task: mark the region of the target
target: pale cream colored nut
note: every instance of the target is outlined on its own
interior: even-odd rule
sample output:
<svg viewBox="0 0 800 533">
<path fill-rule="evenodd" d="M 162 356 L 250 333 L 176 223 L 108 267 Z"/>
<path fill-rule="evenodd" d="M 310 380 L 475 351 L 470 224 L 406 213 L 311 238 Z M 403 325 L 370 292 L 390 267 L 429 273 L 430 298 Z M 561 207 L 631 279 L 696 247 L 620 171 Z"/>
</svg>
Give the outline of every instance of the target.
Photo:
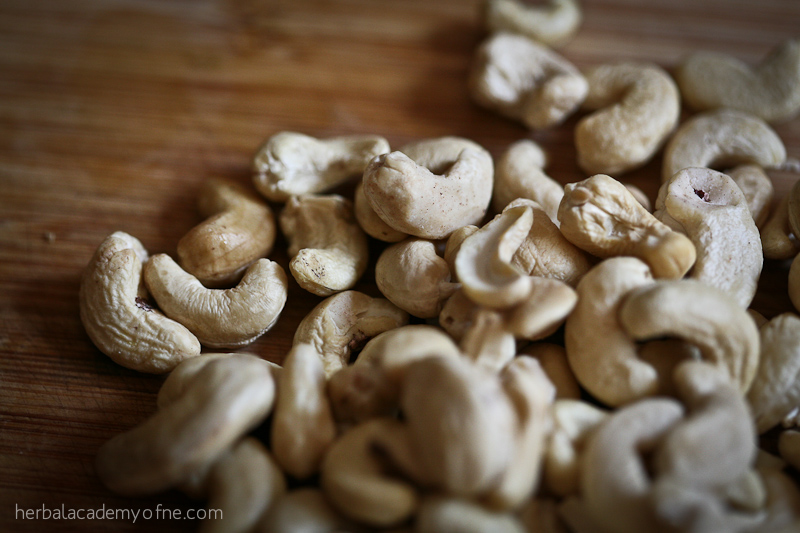
<svg viewBox="0 0 800 533">
<path fill-rule="evenodd" d="M 680 112 L 680 97 L 677 87 L 671 77 L 660 67 L 652 63 L 629 62 L 601 65 L 588 70 L 585 75 L 589 85 L 589 91 L 583 103 L 584 108 L 597 111 L 581 119 L 575 128 L 575 141 L 579 166 L 588 174 L 618 174 L 641 166 L 651 159 L 674 129 L 678 123 Z"/>
<path fill-rule="evenodd" d="M 421 318 L 432 318 L 439 314 L 445 301 L 458 288 L 458 284 L 451 281 L 450 268 L 446 261 L 437 255 L 435 244 L 424 239 L 410 238 L 386 248 L 378 258 L 375 268 L 375 280 L 378 288 L 387 299 L 411 315 Z"/>
<path fill-rule="evenodd" d="M 430 239 L 444 239 L 461 226 L 480 223 L 490 203 L 493 183 L 493 162 L 490 154 L 477 144 L 462 139 L 445 137 L 401 151 L 375 157 L 368 165 L 363 176 L 364 192 L 370 205 L 382 220 L 394 229 L 418 237 Z M 452 154 L 454 146 L 459 152 L 446 158 L 444 154 Z M 442 155 L 431 155 L 437 149 L 441 150 Z M 420 153 L 418 159 L 407 153 Z"/>
<path fill-rule="evenodd" d="M 240 438 L 263 421 L 271 410 L 275 393 L 273 378 L 268 368 L 253 356 L 244 355 L 210 361 L 199 373 L 180 397 L 159 411 L 141 425 L 106 442 L 99 450 L 95 460 L 97 474 L 106 487 L 119 494 L 127 496 L 154 494 L 176 486 L 195 472 L 203 469 L 214 462 Z"/>
<path fill-rule="evenodd" d="M 124 232 L 115 232 L 104 240 L 97 249 L 82 275 L 79 297 L 80 307 L 80 318 L 87 333 L 98 349 L 122 366 L 143 372 L 158 373 L 168 372 L 182 361 L 200 354 L 201 346 L 196 337 L 187 329 L 177 322 L 168 318 L 149 305 L 142 278 L 142 265 L 148 258 L 147 252 L 137 239 Z"/>
<path fill-rule="evenodd" d="M 531 5 L 519 0 L 486 0 L 484 6 L 485 11 L 484 16 L 486 26 L 490 32 L 496 32 L 507 31 L 524 35 L 529 38 L 552 47 L 557 47 L 563 45 L 572 38 L 577 31 L 582 21 L 582 12 L 578 0 L 550 0 L 546 6 Z"/>
<path fill-rule="evenodd" d="M 517 430 L 510 436 L 517 442 L 509 465 L 496 484 L 481 500 L 492 509 L 511 510 L 518 509 L 527 501 L 531 499 L 539 481 L 543 455 L 552 426 L 550 409 L 555 397 L 555 389 L 536 359 L 524 355 L 514 359 L 505 366 L 500 375 L 502 386 L 514 406 L 517 417 Z"/>
<path fill-rule="evenodd" d="M 653 449 L 681 418 L 684 412 L 679 402 L 669 399 L 644 399 L 616 411 L 595 430 L 588 442 L 583 457 L 581 483 L 582 494 L 592 518 L 605 531 L 613 531 L 619 533 L 640 533 L 646 531 L 660 531 L 651 501 L 652 482 L 642 456 Z"/>
<path fill-rule="evenodd" d="M 363 190 L 363 182 L 359 181 L 354 193 L 354 198 L 353 203 L 355 216 L 358 223 L 367 235 L 379 240 L 392 243 L 404 240 L 408 235 L 394 229 L 383 221 L 375 212 L 369 204 Z"/>
<path fill-rule="evenodd" d="M 788 430 L 781 433 L 778 440 L 778 448 L 780 456 L 783 459 L 796 470 L 800 470 L 800 431 L 794 430 Z"/>
<path fill-rule="evenodd" d="M 546 129 L 558 125 L 578 109 L 588 90 L 587 82 L 581 73 L 569 61 L 546 46 L 519 34 L 503 32 L 492 33 L 477 49 L 468 78 L 468 87 L 473 100 L 480 105 L 522 123 L 534 130 Z"/>
<path fill-rule="evenodd" d="M 662 171 L 662 182 L 668 181 L 676 172 L 689 167 L 717 167 L 722 168 L 744 164 L 752 164 L 765 168 L 777 167 L 786 160 L 786 150 L 780 138 L 772 128 L 762 120 L 746 113 L 729 109 L 721 109 L 696 115 L 685 122 L 677 129 L 665 147 Z"/>
<path fill-rule="evenodd" d="M 790 195 L 784 195 L 778 202 L 776 207 L 769 216 L 766 222 L 760 232 L 763 252 L 765 259 L 780 260 L 785 260 L 794 258 L 800 251 L 800 246 L 792 231 L 789 219 L 789 207 Z"/>
<path fill-rule="evenodd" d="M 431 494 L 423 498 L 416 519 L 414 533 L 527 533 L 519 519 L 509 512 L 492 511 L 471 500 L 447 495 L 439 495 Z"/>
<path fill-rule="evenodd" d="M 800 318 L 792 313 L 782 313 L 760 328 L 760 354 L 757 372 L 750 388 L 746 394 L 759 434 L 764 433 L 780 423 L 800 407 L 800 332 Z"/>
<path fill-rule="evenodd" d="M 800 256 L 800 254 L 793 259 L 789 270 L 788 279 L 788 293 L 791 301 L 796 310 L 800 310 L 800 259 L 796 259 Z"/>
<path fill-rule="evenodd" d="M 536 358 L 556 390 L 556 399 L 579 399 L 581 395 L 580 387 L 567 359 L 566 350 L 562 345 L 544 342 L 530 344 L 518 351 L 518 354 L 530 356 Z"/>
<path fill-rule="evenodd" d="M 700 349 L 702 359 L 723 371 L 739 388 L 743 393 L 748 390 L 756 374 L 759 356 L 759 332 L 752 318 L 730 296 L 716 288 L 695 280 L 683 280 L 663 281 L 633 289 L 626 296 L 618 311 L 619 322 L 627 333 L 637 341 L 667 337 L 676 337 L 686 340 Z"/>
<path fill-rule="evenodd" d="M 609 416 L 607 412 L 592 404 L 578 399 L 564 399 L 554 401 L 551 410 L 553 425 L 545 450 L 542 468 L 542 481 L 547 490 L 560 497 L 578 494 L 580 489 L 581 459 L 587 442 L 593 431 Z"/>
<path fill-rule="evenodd" d="M 782 122 L 790 119 L 800 111 L 800 40 L 795 39 L 785 41 L 775 47 L 759 65 L 752 67 L 729 55 L 710 51 L 696 51 L 683 60 L 676 70 L 676 79 L 686 103 L 694 109 L 701 111 L 723 107 L 738 109 L 759 117 L 768 122 Z"/>
<path fill-rule="evenodd" d="M 288 241 L 289 269 L 295 279 L 302 288 L 318 296 L 326 296 L 352 288 L 361 277 L 366 269 L 369 256 L 367 236 L 354 219 L 352 201 L 338 195 L 304 195 L 290 197 L 280 215 L 280 227 Z"/>
<path fill-rule="evenodd" d="M 254 157 L 253 168 L 253 179 L 256 189 L 269 200 L 277 202 L 284 202 L 294 195 L 323 193 L 361 174 L 370 160 L 375 156 L 390 152 L 390 147 L 385 138 L 373 135 L 352 135 L 319 139 L 299 133 L 284 131 L 271 136 L 258 150 Z"/>
<path fill-rule="evenodd" d="M 757 227 L 761 228 L 766 222 L 768 217 L 774 194 L 774 187 L 770 178 L 760 166 L 746 164 L 748 165 L 740 165 L 727 171 L 727 175 L 734 181 L 744 194 L 748 207 Z"/>
<path fill-rule="evenodd" d="M 558 279 L 574 287 L 583 275 L 590 269 L 592 264 L 587 254 L 564 237 L 556 224 L 535 201 L 520 198 L 511 202 L 505 209 L 510 209 L 520 206 L 527 206 L 531 208 L 533 215 L 533 221 L 529 234 L 516 251 L 512 259 L 512 264 L 519 266 L 527 275 Z"/>
<path fill-rule="evenodd" d="M 460 342 L 460 349 L 468 359 L 478 366 L 494 373 L 498 372 L 516 357 L 516 341 L 513 334 L 508 328 L 503 316 L 500 312 L 486 308 L 481 308 L 475 315 L 471 325 Z"/>
<path fill-rule="evenodd" d="M 165 254 L 157 254 L 150 258 L 144 267 L 144 280 L 153 297 L 165 314 L 183 325 L 197 337 L 201 344 L 212 348 L 244 346 L 254 341 L 272 328 L 279 318 L 287 299 L 288 282 L 285 272 L 276 262 L 263 258 L 251 264 L 236 287 L 229 289 L 207 289 L 196 277 L 182 269 L 171 257 Z"/>
<path fill-rule="evenodd" d="M 286 473 L 297 479 L 306 479 L 318 472 L 324 455 L 336 437 L 336 426 L 326 392 L 326 380 L 321 357 L 310 344 L 295 344 L 283 360 L 283 371 L 279 379 L 276 399 L 271 426 L 271 448 L 277 462 Z"/>
<path fill-rule="evenodd" d="M 457 346 L 449 336 L 440 329 L 434 326 L 425 324 L 410 324 L 386 331 L 369 340 L 359 354 L 353 366 L 363 366 L 367 365 L 380 368 L 397 381 L 402 381 L 408 364 L 414 361 L 433 355 L 444 357 L 456 357 L 461 355 Z"/>
<path fill-rule="evenodd" d="M 449 267 L 451 278 L 453 282 L 458 282 L 455 267 L 455 259 L 465 239 L 481 229 L 474 225 L 466 225 L 454 231 L 448 238 L 446 242 L 443 257 Z"/>
<path fill-rule="evenodd" d="M 399 440 L 405 429 L 400 421 L 389 418 L 377 418 L 362 423 L 348 430 L 336 440 L 325 455 L 321 468 L 320 485 L 328 499 L 342 514 L 367 525 L 381 527 L 397 525 L 409 518 L 416 512 L 419 502 L 419 491 L 411 482 L 388 473 L 392 465 L 380 451 L 379 446 L 383 440 Z"/>
<path fill-rule="evenodd" d="M 290 491 L 274 503 L 263 517 L 255 531 L 261 533 L 366 533 L 366 528 L 343 516 L 333 507 L 320 489 L 312 487 L 302 487 Z"/>
<path fill-rule="evenodd" d="M 401 394 L 401 406 L 410 435 L 412 450 L 420 469 L 424 471 L 434 485 L 454 495 L 477 495 L 485 491 L 509 465 L 515 444 L 507 437 L 513 433 L 516 422 L 514 407 L 502 388 L 498 376 L 473 365 L 468 360 L 446 357 L 429 357 L 409 365 Z"/>
<path fill-rule="evenodd" d="M 763 256 L 759 232 L 751 215 L 744 195 L 737 185 L 726 175 L 708 168 L 688 168 L 680 171 L 661 187 L 656 203 L 656 217 L 674 229 L 687 235 L 696 251 L 696 260 L 689 277 L 716 287 L 729 294 L 745 309 L 749 306 L 755 294 L 763 264 Z"/>
<path fill-rule="evenodd" d="M 296 329 L 292 344 L 309 343 L 321 355 L 326 376 L 330 377 L 335 372 L 348 364 L 351 352 L 359 348 L 372 337 L 382 332 L 407 324 L 409 315 L 384 298 L 373 298 L 363 293 L 351 290 L 342 292 L 327 298 L 321 302 L 305 316 Z"/>
<path fill-rule="evenodd" d="M 177 255 L 181 266 L 208 287 L 219 287 L 235 283 L 247 267 L 256 260 L 270 254 L 276 237 L 276 226 L 273 212 L 263 201 L 237 184 L 220 180 L 207 180 L 198 195 L 198 207 L 201 215 L 208 219 L 193 228 L 179 240 L 177 247 Z"/>
<path fill-rule="evenodd" d="M 445 303 L 439 317 L 438 323 L 456 342 L 460 342 L 475 323 L 477 317 L 482 308 L 467 297 L 462 289 L 458 289 Z"/>
<path fill-rule="evenodd" d="M 492 206 L 495 211 L 502 211 L 510 203 L 518 198 L 525 198 L 535 201 L 547 214 L 554 223 L 558 223 L 557 218 L 557 211 L 564 193 L 563 186 L 558 182 L 546 174 L 543 170 L 547 162 L 546 155 L 539 145 L 530 139 L 523 139 L 514 143 L 501 155 L 496 164 Z"/>
<path fill-rule="evenodd" d="M 560 230 L 570 242 L 589 253 L 602 258 L 628 255 L 637 257 L 647 263 L 655 278 L 682 278 L 695 262 L 695 245 L 684 235 L 671 229 L 646 210 L 620 182 L 606 175 L 599 174 L 579 182 L 566 185 L 564 197 L 559 208 L 558 217 L 561 223 Z"/>
</svg>

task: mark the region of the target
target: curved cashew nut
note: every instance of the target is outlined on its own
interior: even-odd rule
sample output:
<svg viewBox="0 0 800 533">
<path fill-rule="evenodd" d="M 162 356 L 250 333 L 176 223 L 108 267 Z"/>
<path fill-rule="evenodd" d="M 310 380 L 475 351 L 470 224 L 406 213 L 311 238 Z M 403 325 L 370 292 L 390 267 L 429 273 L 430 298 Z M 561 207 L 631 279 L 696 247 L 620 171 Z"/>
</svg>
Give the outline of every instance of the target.
<svg viewBox="0 0 800 533">
<path fill-rule="evenodd" d="M 477 49 L 468 80 L 470 94 L 475 102 L 484 107 L 498 112 L 512 119 L 520 121 L 533 130 L 550 128 L 561 123 L 580 106 L 588 90 L 587 82 L 578 70 L 567 60 L 547 47 L 519 34 L 500 32 L 491 34 Z"/>
<path fill-rule="evenodd" d="M 271 448 L 278 463 L 285 472 L 297 479 L 306 479 L 318 471 L 324 455 L 336 436 L 336 428 L 326 390 L 326 380 L 320 355 L 308 344 L 295 344 L 283 360 L 283 370 L 277 382 L 278 387 L 271 428 Z"/>
<path fill-rule="evenodd" d="M 491 511 L 473 501 L 451 496 L 429 495 L 422 499 L 416 522 L 415 533 L 527 533 L 525 529 L 517 517 L 510 513 L 504 512 Z"/>
<path fill-rule="evenodd" d="M 407 148 L 404 152 L 395 152 L 375 157 L 366 168 L 363 176 L 364 192 L 370 205 L 382 220 L 395 229 L 414 236 L 430 239 L 442 239 L 461 226 L 478 223 L 483 217 L 490 203 L 493 183 L 493 162 L 490 154 L 477 144 L 458 138 L 442 138 Z M 430 153 L 439 149 L 442 153 L 434 155 Z M 451 156 L 454 148 L 460 151 Z M 408 153 L 420 155 L 415 157 Z"/>
<path fill-rule="evenodd" d="M 339 533 L 345 531 L 349 533 L 365 533 L 366 529 L 341 515 L 331 504 L 320 489 L 308 487 L 303 487 L 288 492 L 274 503 L 263 517 L 255 531 L 259 533 L 287 533 L 291 532 L 316 533 Z"/>
<path fill-rule="evenodd" d="M 120 365 L 143 372 L 158 373 L 168 372 L 182 361 L 200 354 L 201 347 L 199 341 L 188 329 L 152 308 L 147 302 L 147 295 L 141 280 L 142 263 L 147 260 L 147 253 L 140 241 L 125 232 L 116 232 L 105 239 L 96 251 L 82 275 L 79 298 L 80 304 L 80 317 L 86 331 L 94 344 L 105 354 Z"/>
<path fill-rule="evenodd" d="M 654 155 L 678 123 L 680 111 L 680 97 L 677 87 L 669 75 L 660 67 L 654 64 L 630 62 L 626 63 L 602 65 L 589 70 L 585 75 L 589 85 L 589 92 L 583 104 L 584 108 L 598 110 L 578 122 L 575 132 L 575 141 L 579 166 L 588 174 L 618 174 L 641 166 Z"/>
<path fill-rule="evenodd" d="M 689 167 L 721 167 L 745 164 L 752 164 L 767 168 L 779 166 L 786 160 L 786 152 L 782 141 L 772 128 L 761 119 L 740 111 L 728 109 L 722 109 L 696 115 L 680 126 L 665 147 L 662 171 L 662 182 L 668 181 L 676 172 Z"/>
<path fill-rule="evenodd" d="M 800 405 L 800 318 L 793 313 L 785 313 L 777 316 L 760 328 L 760 355 L 757 371 L 747 396 L 759 434 L 764 433 L 791 415 Z"/>
<path fill-rule="evenodd" d="M 351 351 L 359 348 L 370 338 L 385 331 L 406 324 L 409 319 L 408 315 L 386 299 L 371 297 L 363 293 L 351 290 L 342 292 L 327 298 L 321 302 L 299 323 L 292 344 L 309 343 L 321 355 L 326 376 L 330 377 L 336 371 L 348 364 Z"/>
<path fill-rule="evenodd" d="M 341 513 L 362 523 L 379 527 L 385 527 L 401 523 L 416 512 L 419 502 L 418 489 L 409 481 L 387 474 L 391 461 L 379 453 L 381 441 L 403 439 L 405 429 L 401 422 L 388 418 L 377 418 L 363 423 L 347 431 L 333 443 L 324 458 L 321 469 L 320 485 L 328 498 Z"/>
<path fill-rule="evenodd" d="M 501 211 L 513 201 L 520 197 L 535 201 L 547 214 L 552 221 L 557 224 L 557 211 L 564 194 L 563 186 L 558 182 L 546 174 L 543 170 L 547 162 L 545 153 L 538 144 L 529 139 L 524 139 L 514 143 L 501 155 L 496 164 L 492 206 L 495 211 Z"/>
<path fill-rule="evenodd" d="M 437 255 L 436 248 L 432 242 L 422 239 L 411 238 L 387 247 L 378 258 L 375 268 L 375 280 L 379 290 L 387 299 L 411 315 L 421 318 L 431 318 L 437 316 L 440 312 L 445 300 L 450 297 L 459 285 L 451 281 L 450 269 L 446 261 Z"/>
<path fill-rule="evenodd" d="M 519 350 L 518 355 L 526 355 L 535 358 L 539 363 L 556 390 L 556 399 L 579 399 L 581 395 L 580 387 L 568 361 L 565 348 L 561 345 L 544 342 L 538 342 L 529 345 Z"/>
<path fill-rule="evenodd" d="M 690 277 L 714 286 L 731 295 L 744 308 L 749 306 L 755 294 L 763 263 L 763 256 L 760 236 L 742 192 L 728 176 L 707 168 L 689 168 L 680 171 L 660 189 L 656 204 L 656 217 L 671 227 L 681 231 L 689 237 L 696 251 L 696 260 Z"/>
<path fill-rule="evenodd" d="M 758 364 L 759 352 L 759 334 L 752 317 L 729 296 L 716 288 L 695 280 L 660 281 L 650 285 L 634 289 L 627 295 L 618 312 L 619 322 L 631 337 L 639 341 L 664 337 L 678 337 L 696 345 L 700 350 L 702 358 L 726 373 L 742 392 L 746 392 L 754 378 Z"/>
<path fill-rule="evenodd" d="M 195 276 L 206 286 L 217 287 L 228 285 L 236 281 L 251 263 L 269 254 L 276 238 L 276 225 L 272 211 L 263 201 L 236 184 L 220 180 L 208 180 L 202 187 L 198 197 L 198 207 L 201 214 L 208 218 L 181 238 L 177 246 L 178 261 L 184 269 Z"/>
<path fill-rule="evenodd" d="M 676 79 L 687 104 L 694 109 L 700 111 L 723 107 L 739 109 L 759 117 L 768 122 L 779 122 L 791 119 L 800 109 L 800 40 L 786 40 L 774 48 L 762 62 L 754 68 L 727 54 L 705 51 L 696 52 L 687 57 L 676 70 Z"/>
<path fill-rule="evenodd" d="M 696 254 L 694 244 L 684 235 L 671 229 L 646 210 L 620 182 L 606 175 L 598 174 L 580 182 L 566 185 L 564 197 L 559 208 L 558 217 L 561 223 L 560 230 L 565 237 L 576 246 L 598 257 L 603 258 L 626 255 L 637 257 L 647 263 L 655 278 L 680 278 L 694 265 Z"/>
<path fill-rule="evenodd" d="M 392 243 L 404 240 L 408 235 L 394 229 L 381 219 L 369 204 L 364 193 L 363 186 L 363 182 L 360 180 L 355 189 L 353 203 L 355 216 L 358 223 L 367 235 L 379 240 Z"/>
<path fill-rule="evenodd" d="M 272 407 L 275 391 L 273 379 L 269 370 L 259 359 L 246 355 L 210 361 L 199 373 L 180 397 L 159 411 L 141 425 L 108 441 L 99 450 L 94 464 L 99 477 L 108 488 L 119 494 L 130 496 L 153 494 L 175 486 L 193 473 L 201 470 L 214 462 L 235 442 L 265 419 Z"/>
<path fill-rule="evenodd" d="M 556 47 L 566 44 L 578 30 L 582 20 L 582 14 L 580 6 L 577 0 L 551 0 L 547 6 L 533 6 L 517 0 L 485 0 L 485 20 L 487 28 L 491 32 L 508 31 L 524 35 L 529 38 L 552 47 Z"/>
<path fill-rule="evenodd" d="M 288 253 L 291 258 L 289 268 L 293 276 L 301 287 L 318 296 L 327 296 L 353 287 L 366 270 L 369 255 L 367 237 L 355 220 L 351 201 L 338 195 L 313 196 L 306 195 L 290 197 L 280 216 L 280 226 L 289 243 Z"/>
<path fill-rule="evenodd" d="M 388 142 L 383 137 L 372 135 L 357 135 L 334 137 L 327 139 L 319 139 L 295 132 L 281 132 L 272 136 L 258 149 L 253 162 L 253 179 L 256 189 L 269 200 L 277 202 L 284 202 L 294 195 L 323 193 L 362 173 L 367 164 L 373 157 L 390 151 Z"/>
<path fill-rule="evenodd" d="M 683 411 L 679 402 L 667 399 L 644 399 L 615 412 L 595 430 L 589 441 L 584 454 L 581 482 L 582 493 L 592 517 L 605 530 L 621 533 L 640 533 L 644 531 L 658 531 L 658 524 L 653 507 L 649 502 L 652 484 L 640 454 L 654 448 L 682 417 Z"/>
<path fill-rule="evenodd" d="M 167 254 L 158 254 L 151 257 L 145 266 L 144 279 L 154 299 L 167 315 L 185 326 L 198 337 L 201 344 L 214 348 L 243 346 L 252 342 L 272 328 L 280 316 L 286 302 L 288 284 L 285 272 L 278 264 L 268 259 L 260 259 L 249 266 L 238 285 L 230 289 L 209 289 L 203 286 L 197 278 L 185 271 Z"/>
</svg>

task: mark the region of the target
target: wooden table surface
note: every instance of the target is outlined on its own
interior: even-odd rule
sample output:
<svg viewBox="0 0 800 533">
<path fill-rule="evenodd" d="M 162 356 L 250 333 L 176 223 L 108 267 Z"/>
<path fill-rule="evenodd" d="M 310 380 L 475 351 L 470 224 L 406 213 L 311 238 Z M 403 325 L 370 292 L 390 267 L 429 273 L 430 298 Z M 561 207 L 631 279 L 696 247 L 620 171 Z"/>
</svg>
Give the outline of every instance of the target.
<svg viewBox="0 0 800 533">
<path fill-rule="evenodd" d="M 137 499 L 118 498 L 99 483 L 92 466 L 101 443 L 145 420 L 155 410 L 155 395 L 164 377 L 139 374 L 114 364 L 91 344 L 78 318 L 79 273 L 104 237 L 119 229 L 135 235 L 152 252 L 174 253 L 178 238 L 201 220 L 194 207 L 197 186 L 208 176 L 224 177 L 250 186 L 250 158 L 264 139 L 281 130 L 293 130 L 319 137 L 360 133 L 383 134 L 394 148 L 416 139 L 450 135 L 472 138 L 498 157 L 513 141 L 530 136 L 550 154 L 549 174 L 565 183 L 586 178 L 576 166 L 572 134 L 576 117 L 555 130 L 535 133 L 472 104 L 464 81 L 476 46 L 484 36 L 478 0 L 197 0 L 85 0 L 57 1 L 3 0 L 0 4 L 0 531 L 180 531 L 196 529 L 196 521 L 164 518 L 163 510 L 187 512 L 204 505 L 175 492 Z M 727 52 L 754 64 L 781 40 L 800 35 L 800 1 L 788 0 L 584 0 L 585 20 L 576 38 L 559 51 L 580 68 L 621 59 L 649 60 L 671 69 L 685 53 L 699 48 Z M 246 349 L 278 362 L 287 351 L 297 322 L 320 300 L 292 284 L 286 308 L 275 329 Z M 46 521 L 25 519 L 25 510 L 97 509 L 150 509 L 151 520 Z M 756 306 L 769 316 L 791 309 L 786 293 L 786 265 L 768 263 Z M 659 157 L 644 168 L 618 178 L 637 184 L 653 197 L 658 186 Z M 791 156 L 800 157 L 800 117 L 775 127 Z M 797 176 L 771 173 L 779 191 L 786 191 Z M 287 266 L 282 240 L 271 257 Z M 368 276 L 358 288 L 375 292 Z"/>
</svg>

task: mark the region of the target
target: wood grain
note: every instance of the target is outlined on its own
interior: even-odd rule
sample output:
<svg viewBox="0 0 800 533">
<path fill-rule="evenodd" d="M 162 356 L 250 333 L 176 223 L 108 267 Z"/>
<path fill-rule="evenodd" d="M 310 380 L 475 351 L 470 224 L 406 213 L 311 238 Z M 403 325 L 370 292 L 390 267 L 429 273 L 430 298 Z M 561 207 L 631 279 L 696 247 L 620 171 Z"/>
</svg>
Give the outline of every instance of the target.
<svg viewBox="0 0 800 533">
<path fill-rule="evenodd" d="M 153 412 L 161 377 L 138 374 L 115 365 L 92 345 L 79 322 L 77 299 L 80 272 L 103 237 L 118 229 L 136 235 L 151 252 L 173 253 L 178 239 L 200 220 L 193 204 L 198 185 L 207 177 L 222 176 L 249 185 L 250 157 L 263 140 L 277 131 L 294 130 L 320 137 L 353 133 L 380 133 L 395 147 L 416 139 L 455 134 L 473 139 L 497 156 L 512 142 L 528 136 L 541 143 L 550 156 L 549 173 L 564 183 L 585 178 L 576 166 L 572 132 L 576 119 L 553 131 L 535 133 L 471 104 L 464 83 L 473 51 L 483 37 L 478 0 L 198 0 L 75 0 L 68 2 L 6 0 L 0 4 L 0 531 L 180 531 L 197 529 L 197 521 L 158 519 L 47 522 L 21 519 L 18 509 L 158 509 L 189 511 L 203 506 L 175 492 L 139 499 L 119 498 L 100 485 L 91 466 L 96 450 L 106 439 L 143 421 Z M 651 60 L 671 69 L 686 52 L 700 48 L 730 53 L 756 63 L 778 42 L 798 35 L 800 4 L 795 0 L 586 0 L 584 26 L 561 53 L 580 67 L 623 59 Z M 292 284 L 287 308 L 273 331 L 247 349 L 280 362 L 298 322 L 319 300 Z M 787 264 L 767 264 L 756 306 L 769 317 L 792 308 L 785 293 Z M 624 177 L 653 196 L 658 185 L 659 159 Z M 793 157 L 800 157 L 800 118 L 775 127 Z M 785 192 L 797 176 L 772 174 L 779 191 Z M 287 266 L 281 241 L 272 257 Z M 369 275 L 358 288 L 374 292 Z"/>
</svg>

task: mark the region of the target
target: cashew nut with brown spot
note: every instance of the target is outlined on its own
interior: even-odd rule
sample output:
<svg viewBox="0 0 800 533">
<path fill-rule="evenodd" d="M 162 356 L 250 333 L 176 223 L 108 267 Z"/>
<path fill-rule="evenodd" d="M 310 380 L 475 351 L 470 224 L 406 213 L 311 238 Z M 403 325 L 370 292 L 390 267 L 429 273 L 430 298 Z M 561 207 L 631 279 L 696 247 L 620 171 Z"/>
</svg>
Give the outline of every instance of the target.
<svg viewBox="0 0 800 533">
<path fill-rule="evenodd" d="M 220 287 L 235 283 L 247 267 L 258 259 L 267 256 L 272 249 L 276 235 L 276 225 L 272 211 L 263 201 L 237 184 L 220 180 L 208 180 L 201 188 L 198 198 L 198 207 L 202 216 L 208 217 L 205 221 L 193 228 L 179 240 L 177 247 L 177 255 L 181 266 L 208 287 Z"/>
<path fill-rule="evenodd" d="M 166 315 L 187 327 L 203 345 L 214 348 L 243 346 L 252 342 L 272 328 L 279 318 L 287 299 L 288 282 L 285 272 L 276 262 L 262 258 L 250 265 L 236 287 L 229 289 L 208 289 L 195 277 L 181 268 L 171 257 L 165 254 L 158 254 L 151 257 L 144 267 L 144 278 L 147 286 L 156 302 Z"/>
<path fill-rule="evenodd" d="M 694 109 L 701 111 L 723 107 L 738 109 L 759 117 L 768 122 L 782 122 L 790 119 L 800 111 L 800 40 L 794 39 L 785 41 L 773 48 L 761 63 L 753 67 L 727 54 L 707 51 L 694 52 L 681 62 L 676 71 L 676 79 L 687 104 Z"/>
<path fill-rule="evenodd" d="M 646 210 L 620 182 L 606 175 L 598 174 L 580 182 L 568 184 L 559 209 L 558 217 L 561 223 L 560 231 L 570 242 L 589 253 L 602 258 L 631 255 L 647 263 L 655 278 L 681 278 L 694 264 L 696 255 L 695 246 L 685 235 L 670 228 Z"/>
<path fill-rule="evenodd" d="M 571 114 L 577 110 L 586 95 L 588 88 L 585 78 L 569 61 L 549 48 L 522 35 L 504 32 L 497 32 L 490 35 L 477 49 L 469 75 L 468 86 L 473 100 L 483 107 L 494 110 L 507 117 L 520 121 L 533 130 L 546 129 L 560 124 Z"/>
<path fill-rule="evenodd" d="M 149 257 L 140 241 L 125 232 L 116 232 L 106 238 L 97 249 L 82 275 L 79 296 L 81 321 L 92 342 L 105 354 L 120 365 L 143 372 L 158 373 L 168 372 L 182 361 L 199 355 L 201 348 L 199 341 L 189 330 L 177 322 L 168 318 L 148 304 L 146 291 L 142 279 L 142 265 Z"/>
<path fill-rule="evenodd" d="M 294 195 L 323 193 L 361 174 L 370 160 L 376 156 L 391 151 L 388 143 L 383 137 L 372 135 L 352 135 L 319 139 L 299 133 L 284 131 L 271 136 L 258 150 L 253 159 L 253 179 L 256 189 L 269 200 L 277 202 L 284 202 Z"/>
<path fill-rule="evenodd" d="M 669 75 L 659 66 L 649 63 L 629 62 L 596 66 L 585 73 L 589 86 L 589 91 L 583 105 L 585 109 L 599 110 L 579 120 L 575 130 L 575 142 L 579 166 L 588 174 L 617 174 L 639 167 L 651 159 L 678 123 L 680 111 L 680 97 L 677 87 Z"/>
<path fill-rule="evenodd" d="M 291 259 L 289 265 L 290 272 L 301 287 L 318 296 L 327 296 L 353 287 L 366 270 L 369 255 L 367 237 L 354 219 L 352 201 L 338 195 L 306 195 L 290 197 L 280 215 L 280 226 L 289 243 L 288 252 Z"/>
<path fill-rule="evenodd" d="M 519 0 L 485 0 L 484 11 L 485 24 L 490 32 L 507 31 L 524 35 L 529 38 L 552 47 L 557 47 L 566 44 L 578 30 L 582 20 L 582 12 L 578 0 L 550 0 L 546 6 L 531 5 Z"/>
</svg>

